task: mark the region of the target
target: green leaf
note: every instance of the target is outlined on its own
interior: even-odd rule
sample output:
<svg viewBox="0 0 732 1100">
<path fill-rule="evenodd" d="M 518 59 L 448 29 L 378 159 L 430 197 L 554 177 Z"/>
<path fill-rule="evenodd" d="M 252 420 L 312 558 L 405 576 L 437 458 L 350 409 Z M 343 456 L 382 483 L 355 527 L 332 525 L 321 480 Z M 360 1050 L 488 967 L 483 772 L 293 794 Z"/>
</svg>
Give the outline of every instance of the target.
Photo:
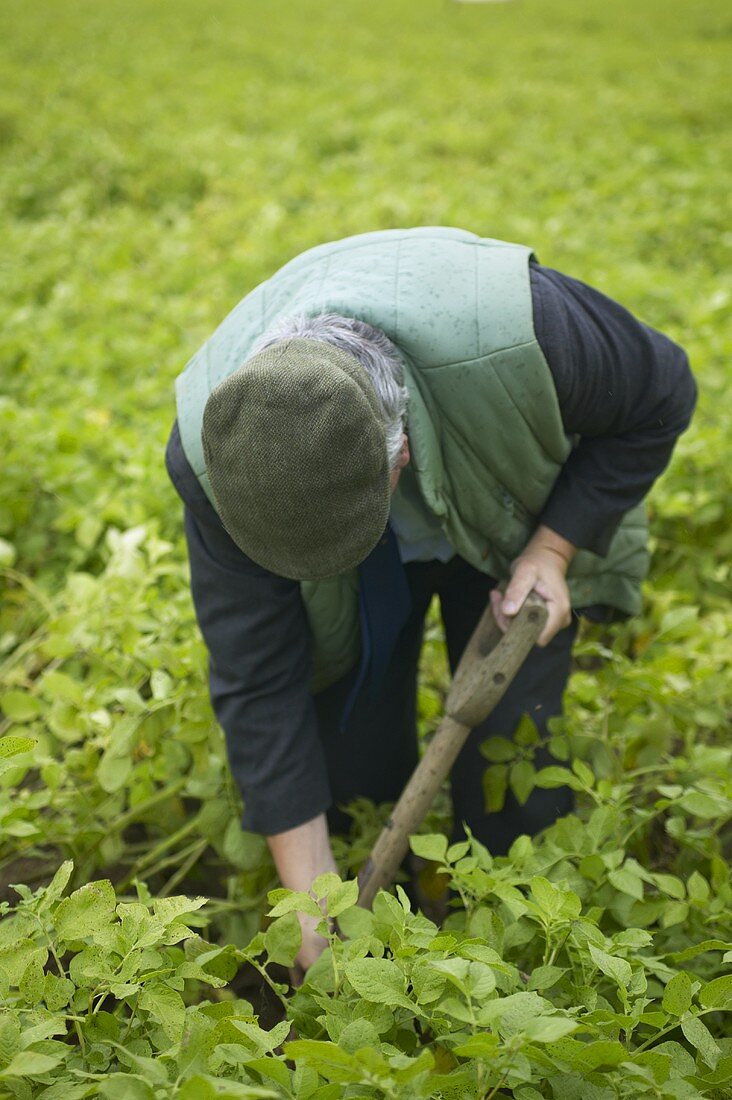
<svg viewBox="0 0 732 1100">
<path fill-rule="evenodd" d="M 524 805 L 534 788 L 535 767 L 528 760 L 521 760 L 512 766 L 510 773 L 509 783 L 512 791 L 520 805 Z"/>
<path fill-rule="evenodd" d="M 481 1009 L 481 1026 L 492 1026 L 495 1019 L 499 1031 L 504 1038 L 523 1032 L 537 1017 L 546 1015 L 553 1010 L 551 1004 L 535 992 L 525 991 L 487 1002 Z"/>
<path fill-rule="evenodd" d="M 173 1043 L 179 1042 L 182 1037 L 185 1020 L 185 1006 L 179 993 L 163 983 L 147 985 L 138 996 L 138 1006 L 140 1010 L 148 1012 L 160 1025 L 167 1036 Z"/>
<path fill-rule="evenodd" d="M 528 1023 L 524 1030 L 525 1035 L 533 1042 L 544 1043 L 556 1042 L 575 1031 L 580 1026 L 578 1021 L 562 1017 L 545 1017 L 536 1018 Z"/>
<path fill-rule="evenodd" d="M 653 876 L 653 881 L 662 892 L 677 900 L 681 900 L 685 898 L 686 894 L 686 889 L 683 882 L 675 876 L 670 874 L 658 873 Z"/>
<path fill-rule="evenodd" d="M 28 964 L 19 982 L 19 992 L 26 1004 L 30 1006 L 35 1006 L 42 1000 L 44 991 L 44 983 L 45 973 L 39 957 L 34 957 Z"/>
<path fill-rule="evenodd" d="M 429 1049 L 424 1049 L 414 1058 L 408 1058 L 402 1055 L 398 1062 L 399 1067 L 394 1074 L 394 1078 L 398 1092 L 403 1094 L 406 1090 L 405 1086 L 412 1084 L 414 1091 L 419 1095 L 425 1096 L 423 1088 L 426 1083 L 427 1076 L 435 1067 L 435 1057 Z"/>
<path fill-rule="evenodd" d="M 0 538 L 0 568 L 12 568 L 17 559 L 17 552 L 15 546 L 10 542 L 4 538 Z"/>
<path fill-rule="evenodd" d="M 679 1076 L 690 1076 L 694 1074 L 696 1069 L 694 1060 L 684 1046 L 677 1042 L 667 1041 L 657 1044 L 653 1049 L 661 1054 L 665 1054 L 669 1056 L 674 1070 Z"/>
<path fill-rule="evenodd" d="M 458 1056 L 473 1059 L 494 1059 L 499 1045 L 499 1039 L 497 1035 L 483 1033 L 479 1033 L 472 1036 L 467 1040 L 455 1048 L 455 1052 Z"/>
<path fill-rule="evenodd" d="M 141 715 L 145 713 L 148 708 L 146 703 L 135 689 L 126 687 L 116 688 L 113 693 L 114 697 L 125 710 L 134 715 Z"/>
<path fill-rule="evenodd" d="M 410 837 L 410 844 L 412 852 L 419 857 L 436 862 L 444 862 L 446 855 L 448 844 L 447 837 L 441 834 L 431 834 L 427 835 L 415 835 Z"/>
<path fill-rule="evenodd" d="M 150 679 L 150 686 L 152 697 L 157 701 L 166 700 L 173 690 L 174 682 L 172 678 L 167 672 L 162 669 L 154 669 L 151 674 Z"/>
<path fill-rule="evenodd" d="M 537 967 L 532 971 L 529 983 L 527 988 L 538 992 L 549 989 L 553 986 L 567 973 L 567 969 L 558 967 L 554 965 L 545 965 Z"/>
<path fill-rule="evenodd" d="M 732 1005 L 732 975 L 722 975 L 705 984 L 699 993 L 699 1001 L 704 1008 L 722 1009 Z"/>
<path fill-rule="evenodd" d="M 554 921 L 561 918 L 564 898 L 561 890 L 542 876 L 535 876 L 530 883 L 530 890 L 532 898 L 543 912 Z"/>
<path fill-rule="evenodd" d="M 716 1066 L 722 1052 L 704 1023 L 696 1016 L 688 1016 L 681 1019 L 681 1029 L 686 1039 L 696 1048 L 703 1059 L 713 1070 Z"/>
<path fill-rule="evenodd" d="M 567 768 L 559 766 L 549 766 L 542 769 L 537 772 L 534 780 L 535 786 L 545 789 L 555 789 L 565 786 L 569 786 L 572 790 L 579 791 L 583 789 L 582 784 L 574 774 Z"/>
<path fill-rule="evenodd" d="M 682 923 L 687 919 L 689 912 L 689 908 L 687 902 L 673 901 L 664 905 L 660 919 L 660 923 L 663 928 L 668 928 Z"/>
<path fill-rule="evenodd" d="M 288 1090 L 290 1083 L 290 1071 L 284 1062 L 278 1060 L 278 1058 L 265 1055 L 251 1060 L 247 1057 L 246 1066 L 247 1071 L 254 1071 L 272 1079 L 284 1090 Z"/>
<path fill-rule="evenodd" d="M 447 850 L 445 858 L 447 862 L 456 862 L 466 856 L 470 849 L 470 841 L 466 840 L 456 842 L 450 845 Z"/>
<path fill-rule="evenodd" d="M 20 1044 L 20 1024 L 16 1015 L 2 1014 L 0 1017 L 0 1066 L 8 1064 L 17 1050 Z"/>
<path fill-rule="evenodd" d="M 440 960 L 437 960 L 432 963 L 432 967 L 435 972 L 441 974 L 461 991 L 467 994 L 467 980 L 470 963 L 468 959 L 457 957 Z"/>
<path fill-rule="evenodd" d="M 69 975 L 76 985 L 85 988 L 93 988 L 101 981 L 109 982 L 114 980 L 113 961 L 108 951 L 95 944 L 90 944 L 70 959 L 68 966 Z"/>
<path fill-rule="evenodd" d="M 732 1086 L 732 1054 L 723 1054 L 714 1070 L 707 1071 L 703 1073 L 703 1083 L 707 1086 L 716 1086 L 719 1091 L 714 1091 L 712 1094 L 716 1100 L 729 1100 L 730 1086 Z M 723 1092 L 721 1086 L 727 1086 Z"/>
<path fill-rule="evenodd" d="M 516 745 L 511 741 L 504 737 L 498 736 L 494 736 L 484 741 L 480 746 L 480 752 L 488 761 L 495 764 L 506 763 L 515 759 L 518 751 Z"/>
<path fill-rule="evenodd" d="M 726 808 L 726 800 L 718 798 L 701 791 L 693 790 L 684 795 L 677 804 L 693 816 L 704 819 L 713 819 L 722 815 Z"/>
<path fill-rule="evenodd" d="M 119 1059 L 123 1064 L 135 1067 L 143 1078 L 155 1085 L 168 1085 L 168 1075 L 164 1064 L 154 1058 L 135 1053 L 130 1047 L 113 1041 L 111 1045 L 119 1052 Z"/>
<path fill-rule="evenodd" d="M 81 682 L 57 670 L 52 669 L 44 674 L 40 682 L 40 689 L 45 699 L 52 701 L 56 699 L 60 699 L 73 704 L 80 709 L 84 703 L 84 687 Z"/>
<path fill-rule="evenodd" d="M 475 1002 L 480 1003 L 496 989 L 496 977 L 491 967 L 486 963 L 474 960 L 470 962 L 466 984 L 469 995 Z"/>
<path fill-rule="evenodd" d="M 363 1018 L 350 1021 L 343 1029 L 338 1038 L 338 1045 L 348 1053 L 353 1053 L 365 1047 L 379 1048 L 380 1042 L 379 1035 L 373 1023 Z"/>
<path fill-rule="evenodd" d="M 696 944 L 667 956 L 671 960 L 678 963 L 687 961 L 709 951 L 727 951 L 732 950 L 732 942 L 715 939 L 709 939 Z"/>
<path fill-rule="evenodd" d="M 317 902 L 308 893 L 277 889 L 270 892 L 269 896 L 270 902 L 275 898 L 275 903 L 269 913 L 269 917 L 278 917 L 291 912 L 300 912 L 322 919 L 323 914 Z"/>
<path fill-rule="evenodd" d="M 26 737 L 12 736 L 5 736 L 0 739 L 0 760 L 4 760 L 31 750 L 37 743 L 34 739 Z"/>
<path fill-rule="evenodd" d="M 578 869 L 581 875 L 586 878 L 595 883 L 599 883 L 606 875 L 606 868 L 602 859 L 596 852 L 582 858 L 579 863 Z"/>
<path fill-rule="evenodd" d="M 616 933 L 613 937 L 613 944 L 617 947 L 629 948 L 638 951 L 653 944 L 653 936 L 645 930 L 637 928 L 630 928 L 622 932 Z"/>
<path fill-rule="evenodd" d="M 658 792 L 668 799 L 675 800 L 684 793 L 684 788 L 680 785 L 676 784 L 670 785 L 659 784 L 657 788 Z"/>
<path fill-rule="evenodd" d="M 374 916 L 371 911 L 356 906 L 349 909 L 339 916 L 339 927 L 341 931 L 349 939 L 355 939 L 361 936 L 366 936 L 370 934 L 373 928 Z"/>
<path fill-rule="evenodd" d="M 706 903 L 710 896 L 710 888 L 708 883 L 704 877 L 699 872 L 694 871 L 689 878 L 687 884 L 688 895 L 690 899 L 700 904 Z"/>
<path fill-rule="evenodd" d="M 418 960 L 413 966 L 411 974 L 411 981 L 413 989 L 413 994 L 418 1004 L 429 1004 L 439 999 L 445 987 L 446 976 L 435 970 L 432 960 Z"/>
<path fill-rule="evenodd" d="M 360 1077 L 359 1063 L 354 1055 L 342 1050 L 333 1042 L 299 1039 L 287 1043 L 284 1049 L 285 1056 L 298 1062 L 302 1060 L 311 1065 L 326 1077 L 333 1078 L 333 1071 L 345 1071 L 345 1076 L 335 1076 L 336 1080 L 350 1081 L 354 1072 Z"/>
<path fill-rule="evenodd" d="M 237 868 L 246 871 L 254 871 L 263 861 L 266 849 L 266 843 L 262 836 L 243 830 L 237 818 L 232 818 L 226 828 L 221 849 L 223 856 Z"/>
<path fill-rule="evenodd" d="M 604 840 L 614 835 L 617 828 L 618 815 L 617 810 L 609 806 L 600 806 L 592 812 L 586 825 L 586 832 L 594 848 L 599 847 Z"/>
<path fill-rule="evenodd" d="M 43 1076 L 52 1070 L 64 1060 L 61 1056 L 49 1056 L 45 1054 L 29 1051 L 20 1051 L 14 1055 L 10 1062 L 0 1073 L 0 1078 L 11 1078 L 15 1077 L 22 1078 Z"/>
<path fill-rule="evenodd" d="M 197 1074 L 183 1083 L 179 1090 L 175 1091 L 175 1100 L 280 1100 L 282 1093 L 260 1086 L 256 1086 L 233 1080 Z M 318 1092 L 317 1100 L 337 1100 L 337 1096 L 328 1096 L 325 1091 L 326 1087 Z"/>
<path fill-rule="evenodd" d="M 345 968 L 346 976 L 358 995 L 369 1001 L 414 1008 L 405 995 L 405 979 L 401 970 L 394 961 L 383 959 L 364 958 L 347 963 Z"/>
<path fill-rule="evenodd" d="M 587 788 L 593 788 L 595 783 L 595 775 L 585 762 L 579 759 L 572 760 L 572 770 L 583 785 Z"/>
<path fill-rule="evenodd" d="M 66 941 L 82 939 L 107 927 L 114 920 L 116 900 L 114 889 L 108 879 L 88 883 L 60 902 L 54 913 L 54 922 L 59 939 Z"/>
<path fill-rule="evenodd" d="M 327 909 L 329 917 L 336 918 L 356 904 L 358 900 L 359 888 L 357 879 L 344 882 L 340 882 L 328 893 L 327 900 Z"/>
<path fill-rule="evenodd" d="M 33 939 L 29 938 L 19 942 L 11 942 L 4 945 L 0 940 L 0 974 L 4 974 L 11 985 L 18 986 L 28 966 L 35 960 L 41 967 L 45 966 L 48 955 L 47 948 L 37 945 Z"/>
<path fill-rule="evenodd" d="M 539 744 L 540 736 L 535 722 L 529 715 L 523 714 L 518 725 L 513 733 L 512 739 L 515 744 L 525 748 Z"/>
<path fill-rule="evenodd" d="M 560 1059 L 585 1077 L 602 1067 L 615 1067 L 628 1058 L 627 1047 L 619 1042 L 605 1039 L 587 1042 L 580 1042 L 569 1037 L 565 1037 L 552 1045 L 550 1052 L 552 1056 Z M 584 1081 L 583 1088 L 589 1083 Z"/>
<path fill-rule="evenodd" d="M 120 755 L 113 745 L 103 755 L 97 768 L 97 779 L 102 790 L 108 793 L 113 793 L 123 788 L 127 782 L 133 767 L 132 757 L 128 754 Z"/>
<path fill-rule="evenodd" d="M 286 966 L 292 966 L 302 942 L 302 934 L 299 920 L 295 912 L 290 912 L 276 919 L 267 929 L 264 935 L 265 948 L 269 957 L 273 962 Z"/>
<path fill-rule="evenodd" d="M 178 895 L 178 896 L 158 898 L 153 899 L 153 912 L 156 918 L 166 927 L 179 923 L 181 917 L 190 915 L 203 907 L 207 902 L 207 898 L 202 896 L 192 897 Z"/>
<path fill-rule="evenodd" d="M 334 872 L 330 871 L 318 875 L 313 881 L 311 887 L 312 893 L 320 900 L 326 899 L 330 892 L 341 884 L 340 876 Z"/>
<path fill-rule="evenodd" d="M 43 998 L 50 1012 L 55 1012 L 67 1006 L 75 993 L 74 983 L 67 978 L 61 977 L 51 973 L 45 973 Z"/>
<path fill-rule="evenodd" d="M 15 723 L 24 723 L 34 720 L 42 711 L 42 704 L 36 697 L 26 692 L 13 690 L 0 695 L 0 707 L 8 720 Z M 14 738 L 1 738 L 0 743 L 0 758 L 24 750 L 11 747 L 7 742 L 13 742 Z"/>
<path fill-rule="evenodd" d="M 214 1082 L 199 1074 L 198 1074 L 183 1082 L 176 1095 L 176 1100 L 218 1100 L 223 1094 L 216 1087 Z"/>
<path fill-rule="evenodd" d="M 638 900 L 642 900 L 644 895 L 643 882 L 638 876 L 625 868 L 610 871 L 607 876 L 609 881 L 617 890 L 630 896 Z"/>
<path fill-rule="evenodd" d="M 108 1100 L 154 1100 L 155 1092 L 143 1077 L 134 1074 L 124 1073 L 112 1073 L 99 1084 L 99 1095 Z"/>
<path fill-rule="evenodd" d="M 597 967 L 605 974 L 612 979 L 621 987 L 626 989 L 630 983 L 632 972 L 630 964 L 625 960 L 619 957 L 611 955 L 589 943 L 588 947 L 590 954 Z"/>
<path fill-rule="evenodd" d="M 61 864 L 44 892 L 44 905 L 54 902 L 61 898 L 70 880 L 74 865 L 72 860 L 67 860 Z"/>
<path fill-rule="evenodd" d="M 486 769 L 482 780 L 484 800 L 484 808 L 486 812 L 500 812 L 504 807 L 508 781 L 508 768 L 504 765 L 496 765 Z"/>
<path fill-rule="evenodd" d="M 693 990 L 691 979 L 685 971 L 681 971 L 672 978 L 665 987 L 662 1003 L 663 1009 L 671 1015 L 680 1016 L 687 1012 L 692 1002 Z"/>
<path fill-rule="evenodd" d="M 465 1001 L 453 996 L 449 996 L 440 1001 L 435 1013 L 441 1017 L 447 1015 L 466 1024 L 471 1024 L 475 1018 L 475 1012 Z"/>
</svg>

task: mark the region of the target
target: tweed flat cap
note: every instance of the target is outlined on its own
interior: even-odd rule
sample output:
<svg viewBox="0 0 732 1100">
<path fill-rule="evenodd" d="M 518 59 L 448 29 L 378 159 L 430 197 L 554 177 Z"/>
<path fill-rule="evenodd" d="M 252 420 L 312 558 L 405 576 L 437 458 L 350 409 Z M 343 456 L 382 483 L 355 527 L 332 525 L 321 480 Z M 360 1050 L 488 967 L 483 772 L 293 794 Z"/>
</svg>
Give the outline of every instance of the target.
<svg viewBox="0 0 732 1100">
<path fill-rule="evenodd" d="M 354 357 L 324 342 L 295 337 L 278 342 L 251 357 L 210 393 L 203 414 L 202 440 L 206 467 L 220 519 L 235 543 L 253 560 L 274 573 L 297 580 L 321 579 L 339 574 L 359 564 L 375 546 L 387 525 L 390 503 L 390 481 L 385 432 L 379 413 L 375 391 L 367 373 Z"/>
</svg>

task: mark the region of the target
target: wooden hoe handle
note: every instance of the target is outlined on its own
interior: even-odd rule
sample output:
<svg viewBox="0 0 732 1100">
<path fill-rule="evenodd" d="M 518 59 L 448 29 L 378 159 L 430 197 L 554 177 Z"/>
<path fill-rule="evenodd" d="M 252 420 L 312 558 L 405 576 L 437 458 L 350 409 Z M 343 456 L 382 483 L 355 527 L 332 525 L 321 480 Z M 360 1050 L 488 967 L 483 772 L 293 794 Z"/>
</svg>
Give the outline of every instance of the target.
<svg viewBox="0 0 732 1100">
<path fill-rule="evenodd" d="M 417 831 L 471 730 L 486 718 L 500 700 L 543 629 L 548 613 L 544 601 L 535 594 L 530 594 L 504 635 L 495 621 L 490 604 L 486 608 L 461 657 L 446 703 L 446 714 L 409 780 L 359 876 L 360 889 L 358 903 L 361 907 L 370 908 L 377 891 L 390 885 L 408 849 L 410 836 Z"/>
</svg>

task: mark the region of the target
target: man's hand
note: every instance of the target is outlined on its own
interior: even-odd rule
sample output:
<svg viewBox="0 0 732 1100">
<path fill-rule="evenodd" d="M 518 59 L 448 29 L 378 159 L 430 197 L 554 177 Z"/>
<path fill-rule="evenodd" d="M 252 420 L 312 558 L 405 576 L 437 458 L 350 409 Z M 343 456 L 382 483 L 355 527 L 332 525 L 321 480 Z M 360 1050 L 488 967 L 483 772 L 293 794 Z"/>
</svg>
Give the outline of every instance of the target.
<svg viewBox="0 0 732 1100">
<path fill-rule="evenodd" d="M 577 548 L 547 527 L 540 526 L 521 555 L 511 565 L 512 577 L 503 595 L 498 589 L 491 590 L 490 597 L 494 616 L 501 630 L 506 631 L 512 618 L 520 609 L 530 592 L 534 591 L 546 601 L 548 609 L 548 619 L 537 644 L 542 647 L 547 645 L 559 630 L 569 625 L 571 621 L 571 609 L 569 593 L 566 581 L 566 571 Z"/>
<path fill-rule="evenodd" d="M 322 814 L 312 820 L 294 828 L 267 838 L 268 843 L 282 884 L 285 888 L 308 893 L 315 878 L 325 872 L 337 872 L 331 849 L 326 816 Z M 318 918 L 298 913 L 302 934 L 302 943 L 292 971 L 293 984 L 300 984 L 305 971 L 314 963 L 329 942 L 315 931 L 319 922 Z"/>
</svg>

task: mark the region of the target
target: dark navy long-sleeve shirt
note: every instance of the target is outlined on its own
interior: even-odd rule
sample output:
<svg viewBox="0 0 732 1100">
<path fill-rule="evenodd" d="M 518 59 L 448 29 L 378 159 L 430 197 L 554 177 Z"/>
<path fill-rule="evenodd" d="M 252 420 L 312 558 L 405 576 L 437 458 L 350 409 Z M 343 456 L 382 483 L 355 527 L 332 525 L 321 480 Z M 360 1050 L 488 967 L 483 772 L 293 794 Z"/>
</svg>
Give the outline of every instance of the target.
<svg viewBox="0 0 732 1100">
<path fill-rule="evenodd" d="M 210 690 L 215 713 L 224 730 L 232 772 L 244 798 L 244 828 L 271 835 L 302 824 L 329 808 L 330 794 L 310 689 L 309 634 L 298 583 L 272 574 L 247 558 L 229 538 L 186 459 L 175 424 L 166 451 L 167 470 L 183 502 L 194 606 L 210 657 Z M 623 514 L 642 499 L 669 462 L 675 441 L 691 420 L 697 391 L 684 351 L 665 336 L 637 320 L 622 306 L 584 283 L 534 263 L 530 270 L 535 331 L 553 378 L 565 431 L 580 438 L 562 469 L 538 520 L 578 547 L 604 556 Z"/>
</svg>

